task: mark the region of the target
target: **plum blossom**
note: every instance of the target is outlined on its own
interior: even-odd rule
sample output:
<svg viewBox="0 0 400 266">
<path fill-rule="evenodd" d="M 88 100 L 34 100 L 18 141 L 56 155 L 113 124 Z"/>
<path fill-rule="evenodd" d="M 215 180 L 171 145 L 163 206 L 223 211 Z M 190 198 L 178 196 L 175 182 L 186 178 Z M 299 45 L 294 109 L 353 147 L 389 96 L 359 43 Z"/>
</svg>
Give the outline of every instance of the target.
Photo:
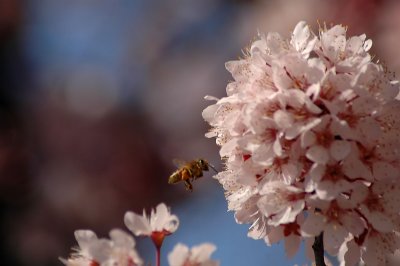
<svg viewBox="0 0 400 266">
<path fill-rule="evenodd" d="M 150 236 L 152 232 L 157 232 L 166 231 L 167 233 L 171 233 L 175 232 L 179 225 L 179 220 L 176 215 L 172 215 L 167 207 L 164 203 L 157 204 L 156 210 L 152 209 L 151 212 L 150 217 L 147 217 L 145 210 L 143 211 L 143 215 L 139 215 L 135 213 L 131 212 L 126 212 L 124 219 L 126 225 L 136 236 L 143 235 Z"/>
<path fill-rule="evenodd" d="M 125 224 L 128 228 L 131 231 L 137 236 L 142 236 L 140 235 L 151 237 L 154 243 L 157 247 L 161 246 L 165 236 L 169 235 L 175 232 L 179 225 L 179 220 L 177 216 L 170 213 L 170 211 L 164 203 L 157 204 L 156 210 L 152 209 L 149 218 L 146 213 L 143 209 L 143 215 L 139 215 L 135 213 L 129 211 L 125 213 L 124 220 Z"/>
<path fill-rule="evenodd" d="M 72 254 L 71 258 L 67 259 L 60 259 L 66 266 L 116 266 L 114 265 L 123 266 L 136 266 L 143 265 L 143 262 L 135 249 L 135 239 L 120 229 L 114 229 L 110 231 L 110 239 L 102 238 L 98 238 L 95 233 L 89 230 L 79 230 L 75 231 L 75 236 L 79 246 L 75 253 Z"/>
<path fill-rule="evenodd" d="M 325 24 L 316 35 L 305 22 L 298 22 L 288 40 L 277 33 L 259 34 L 259 38 L 251 44 L 243 59 L 227 62 L 226 67 L 234 79 L 226 88 L 227 96 L 220 99 L 209 96 L 205 99 L 215 101 L 201 113 L 212 129 L 205 136 L 215 138 L 220 148 L 220 156 L 225 161 L 226 169 L 215 176 L 224 188 L 229 210 L 234 211 L 236 222 L 251 224 L 248 236 L 257 239 L 263 239 L 269 244 L 284 240 L 291 256 L 302 238 L 310 239 L 323 233 L 326 252 L 351 259 L 355 257 L 369 265 L 379 265 L 367 255 L 366 249 L 374 250 L 371 243 L 384 243 L 388 236 L 396 242 L 399 238 L 399 226 L 400 192 L 397 184 L 400 180 L 400 107 L 399 84 L 385 67 L 373 61 L 369 51 L 373 43 L 363 35 L 346 37 L 346 27 L 339 25 L 328 28 Z M 382 254 L 389 255 L 399 248 L 382 244 Z M 358 250 L 358 255 L 344 250 Z"/>
<path fill-rule="evenodd" d="M 209 243 L 205 243 L 200 245 L 194 246 L 190 249 L 185 244 L 178 243 L 174 248 L 171 253 L 169 253 L 168 257 L 168 261 L 170 266 L 218 266 L 219 262 L 211 259 L 210 257 L 216 249 L 215 245 Z"/>
</svg>

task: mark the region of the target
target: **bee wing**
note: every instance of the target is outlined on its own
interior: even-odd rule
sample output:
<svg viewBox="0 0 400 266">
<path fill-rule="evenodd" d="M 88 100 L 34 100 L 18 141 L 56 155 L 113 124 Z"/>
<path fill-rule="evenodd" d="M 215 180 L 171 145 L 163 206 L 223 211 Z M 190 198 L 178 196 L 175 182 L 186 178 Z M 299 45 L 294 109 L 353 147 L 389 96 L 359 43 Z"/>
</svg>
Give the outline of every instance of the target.
<svg viewBox="0 0 400 266">
<path fill-rule="evenodd" d="M 180 168 L 188 164 L 187 163 L 187 162 L 183 160 L 179 159 L 175 159 L 177 158 L 173 159 L 173 161 L 172 161 L 176 167 Z"/>
</svg>

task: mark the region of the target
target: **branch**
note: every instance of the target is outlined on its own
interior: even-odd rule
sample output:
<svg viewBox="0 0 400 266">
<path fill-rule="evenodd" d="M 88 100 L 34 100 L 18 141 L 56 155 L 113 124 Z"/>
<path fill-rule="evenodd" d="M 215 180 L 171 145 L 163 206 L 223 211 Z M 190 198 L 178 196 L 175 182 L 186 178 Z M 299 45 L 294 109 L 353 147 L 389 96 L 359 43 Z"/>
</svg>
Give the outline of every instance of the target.
<svg viewBox="0 0 400 266">
<path fill-rule="evenodd" d="M 314 243 L 312 246 L 314 253 L 316 266 L 326 266 L 324 259 L 324 253 L 323 236 L 323 232 L 321 232 L 321 234 L 319 236 L 315 237 Z"/>
</svg>

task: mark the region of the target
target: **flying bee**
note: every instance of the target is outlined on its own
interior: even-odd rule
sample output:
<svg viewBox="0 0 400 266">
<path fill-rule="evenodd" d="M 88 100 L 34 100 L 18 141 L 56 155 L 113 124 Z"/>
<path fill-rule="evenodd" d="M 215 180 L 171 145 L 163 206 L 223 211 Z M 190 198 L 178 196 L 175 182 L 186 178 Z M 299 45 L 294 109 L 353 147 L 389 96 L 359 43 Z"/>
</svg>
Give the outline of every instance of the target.
<svg viewBox="0 0 400 266">
<path fill-rule="evenodd" d="M 185 185 L 186 190 L 193 191 L 193 186 L 191 182 L 203 176 L 203 171 L 208 171 L 211 167 L 216 173 L 217 171 L 214 166 L 213 166 L 204 159 L 199 159 L 188 162 L 183 161 L 175 159 L 173 162 L 179 168 L 175 172 L 171 174 L 168 180 L 168 184 L 174 184 L 183 181 Z"/>
</svg>

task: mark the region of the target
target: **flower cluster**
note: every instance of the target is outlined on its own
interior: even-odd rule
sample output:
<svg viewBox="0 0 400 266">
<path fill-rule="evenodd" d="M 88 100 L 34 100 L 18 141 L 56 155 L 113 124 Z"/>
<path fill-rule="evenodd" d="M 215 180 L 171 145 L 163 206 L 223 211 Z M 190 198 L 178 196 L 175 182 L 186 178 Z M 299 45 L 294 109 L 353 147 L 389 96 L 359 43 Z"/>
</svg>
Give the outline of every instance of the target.
<svg viewBox="0 0 400 266">
<path fill-rule="evenodd" d="M 132 236 L 119 229 L 113 229 L 110 233 L 110 239 L 104 239 L 106 238 L 99 239 L 94 232 L 87 230 L 79 230 L 75 231 L 75 237 L 79 245 L 79 248 L 76 253 L 72 254 L 71 258 L 67 259 L 61 259 L 64 264 L 68 266 L 96 266 L 105 265 L 134 266 L 143 265 L 143 262 L 135 249 L 135 242 Z"/>
<path fill-rule="evenodd" d="M 340 25 L 321 28 L 318 36 L 313 33 L 305 22 L 298 22 L 289 41 L 276 33 L 260 34 L 259 39 L 252 43 L 244 59 L 225 63 L 235 80 L 227 85 L 227 96 L 219 99 L 209 96 L 205 98 L 217 101 L 203 111 L 203 117 L 212 127 L 206 137 L 215 137 L 226 166 L 216 177 L 225 190 L 229 209 L 235 212 L 237 223 L 252 223 L 248 236 L 259 239 L 264 238 L 268 245 L 284 238 L 288 256 L 295 254 L 302 239 L 313 238 L 323 232 L 325 249 L 332 255 L 338 255 L 342 265 L 354 265 L 361 261 L 369 265 L 386 265 L 387 257 L 399 248 L 400 172 L 400 101 L 396 99 L 399 91 L 399 84 L 383 66 L 373 62 L 369 53 L 372 43 L 365 35 L 346 38 L 346 28 Z"/>
<path fill-rule="evenodd" d="M 69 259 L 60 259 L 66 266 L 138 266 L 145 265 L 135 248 L 135 240 L 131 235 L 119 229 L 113 229 L 110 233 L 110 239 L 102 238 L 98 238 L 95 233 L 89 230 L 76 230 L 75 237 L 79 246 Z M 179 225 L 179 220 L 177 216 L 172 214 L 163 202 L 156 207 L 156 210 L 152 210 L 149 218 L 144 210 L 143 216 L 128 211 L 125 215 L 125 225 L 137 236 L 146 236 L 151 238 L 157 250 L 157 265 L 160 265 L 159 257 L 161 246 L 165 237 L 175 232 Z M 207 243 L 194 247 L 190 250 L 189 248 L 179 243 L 169 255 L 168 260 L 171 266 L 218 266 L 219 262 L 210 259 L 211 254 L 216 250 L 215 246 Z"/>
</svg>

